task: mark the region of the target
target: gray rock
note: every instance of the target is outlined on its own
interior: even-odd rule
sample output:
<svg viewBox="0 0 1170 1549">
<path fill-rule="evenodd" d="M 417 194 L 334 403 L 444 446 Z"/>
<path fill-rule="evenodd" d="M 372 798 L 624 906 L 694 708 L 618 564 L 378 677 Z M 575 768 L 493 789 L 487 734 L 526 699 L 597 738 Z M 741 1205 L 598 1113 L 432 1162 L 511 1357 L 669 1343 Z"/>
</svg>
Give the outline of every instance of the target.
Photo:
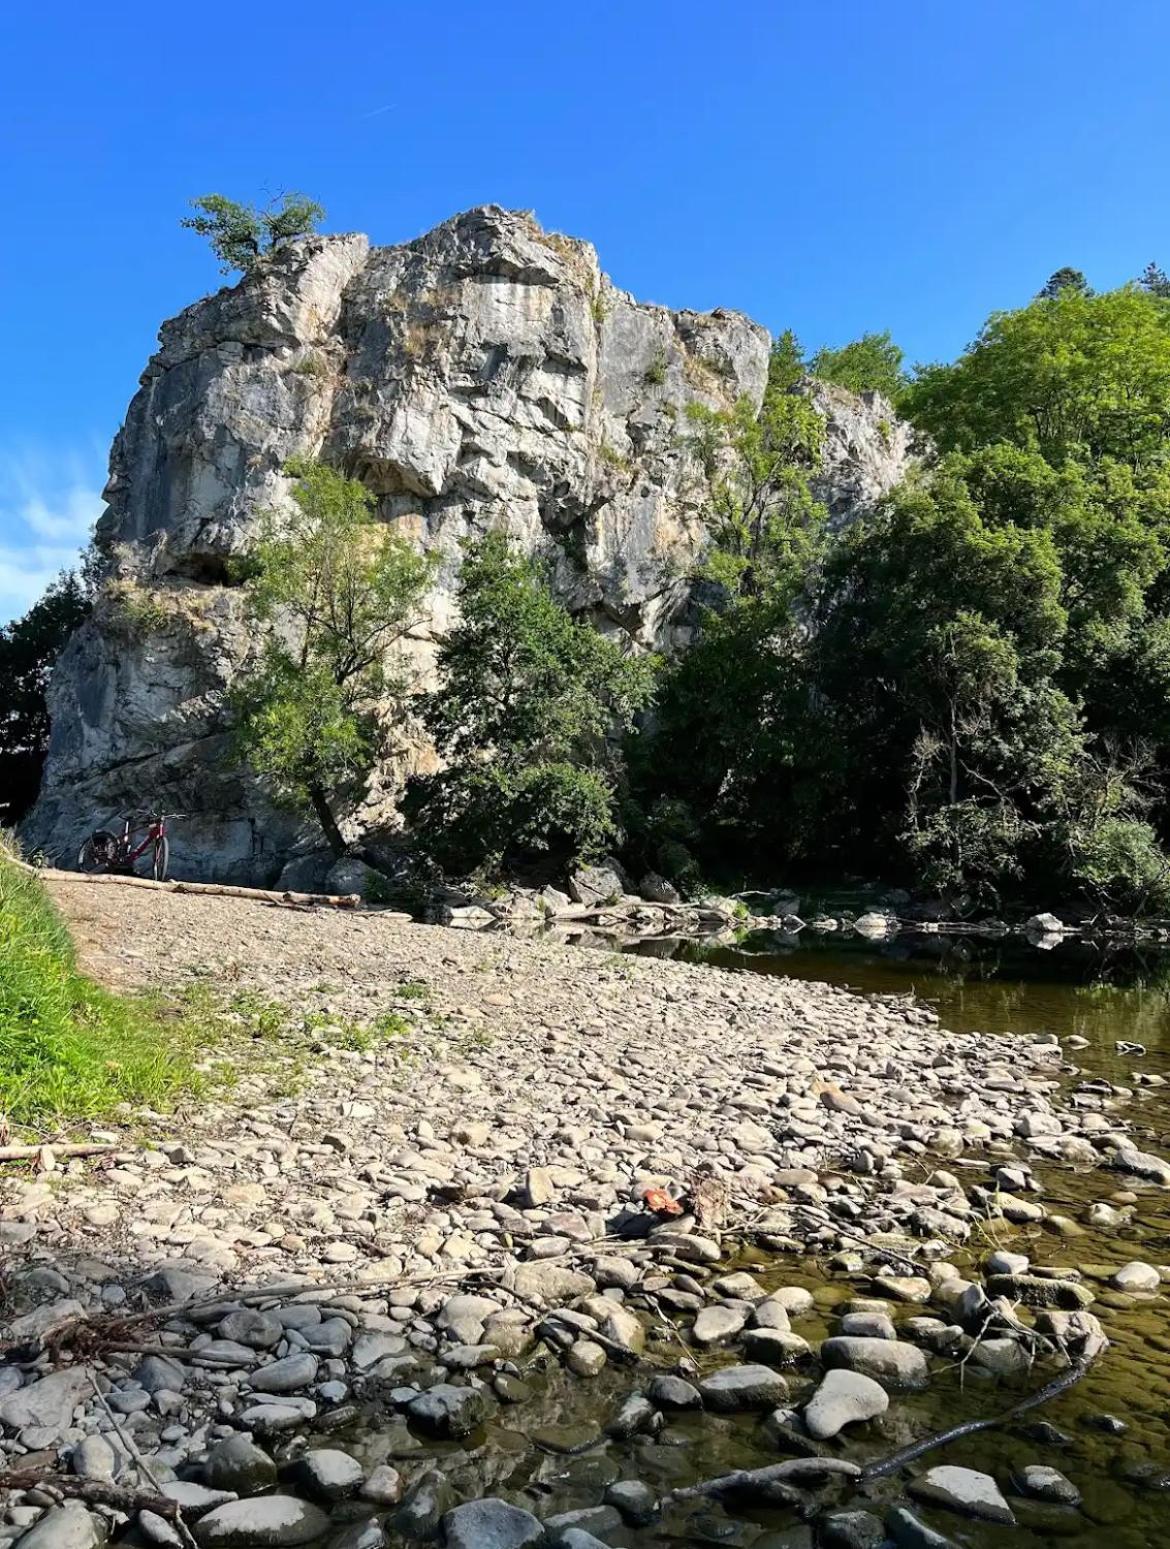
<svg viewBox="0 0 1170 1549">
<path fill-rule="evenodd" d="M 862 1510 L 829 1512 L 818 1520 L 818 1549 L 879 1549 L 886 1541 L 885 1529 L 881 1520 L 869 1512 Z"/>
<path fill-rule="evenodd" d="M 181 1393 L 186 1385 L 187 1373 L 179 1362 L 168 1357 L 147 1355 L 134 1370 L 133 1379 L 141 1388 L 152 1394 L 162 1391 Z"/>
<path fill-rule="evenodd" d="M 948 1508 L 965 1515 L 1013 1526 L 1016 1518 L 994 1479 L 989 1474 L 953 1465 L 937 1465 L 911 1481 L 908 1487 L 909 1493 L 917 1499 Z"/>
<path fill-rule="evenodd" d="M 320 1448 L 307 1451 L 296 1462 L 294 1473 L 297 1484 L 308 1494 L 328 1502 L 340 1501 L 356 1493 L 363 1481 L 364 1471 L 361 1464 L 349 1454 L 338 1449 Z"/>
<path fill-rule="evenodd" d="M 215 1444 L 203 1465 L 203 1478 L 205 1483 L 213 1488 L 232 1492 L 240 1496 L 249 1496 L 261 1493 L 275 1486 L 277 1478 L 276 1465 L 270 1456 L 245 1436 L 235 1434 Z"/>
<path fill-rule="evenodd" d="M 843 1316 L 840 1323 L 840 1333 L 845 1336 L 893 1340 L 897 1338 L 897 1331 L 892 1319 L 885 1314 L 873 1313 L 850 1313 Z"/>
<path fill-rule="evenodd" d="M 1159 1272 L 1153 1265 L 1140 1261 L 1131 1261 L 1115 1272 L 1111 1279 L 1112 1286 L 1123 1292 L 1152 1292 L 1160 1289 L 1161 1281 Z"/>
<path fill-rule="evenodd" d="M 294 1392 L 308 1386 L 316 1380 L 318 1369 L 318 1359 L 310 1353 L 301 1353 L 287 1356 L 250 1373 L 248 1381 L 253 1389 L 260 1392 L 281 1394 Z"/>
<path fill-rule="evenodd" d="M 907 1508 L 892 1508 L 886 1513 L 885 1522 L 886 1530 L 898 1549 L 956 1549 L 955 1541 L 929 1527 Z"/>
<path fill-rule="evenodd" d="M 1027 1465 L 1013 1475 L 1013 1481 L 1021 1494 L 1042 1501 L 1073 1506 L 1079 1505 L 1082 1493 L 1070 1480 L 1054 1468 L 1042 1465 Z"/>
<path fill-rule="evenodd" d="M 389 520 L 409 512 L 418 543 L 439 556 L 423 616 L 441 622 L 451 611 L 463 532 L 498 527 L 526 553 L 543 552 L 550 532 L 580 536 L 559 546 L 556 588 L 575 604 L 589 595 L 638 641 L 666 648 L 690 628 L 678 618 L 685 585 L 662 587 L 664 569 L 686 572 L 707 494 L 696 459 L 684 453 L 678 431 L 690 402 L 729 410 L 742 396 L 758 405 L 767 376 L 767 332 L 730 310 L 699 315 L 640 304 L 606 280 L 588 243 L 546 235 L 531 216 L 490 206 L 462 213 L 411 243 L 372 249 L 361 235 L 316 236 L 290 243 L 248 276 L 166 322 L 113 449 L 102 542 L 119 554 L 120 585 L 165 596 L 162 621 L 146 636 L 128 629 L 124 591 L 106 595 L 63 655 L 52 686 L 53 748 L 27 837 L 31 847 L 73 855 L 96 810 L 117 807 L 131 773 L 146 757 L 165 760 L 167 779 L 189 791 L 188 814 L 173 836 L 175 870 L 187 875 L 268 884 L 304 849 L 304 827 L 222 759 L 225 693 L 250 641 L 239 588 L 228 584 L 228 559 L 250 549 L 261 512 L 290 506 L 289 458 L 328 449 L 338 466 L 359 468 Z M 884 401 L 809 380 L 802 389 L 826 416 L 825 449 L 816 489 L 839 526 L 900 480 L 909 462 L 908 432 Z M 393 815 L 404 758 L 376 780 L 371 824 Z M 624 877 L 607 866 L 605 878 L 576 878 L 580 897 L 624 891 Z M 430 683 L 434 641 L 410 638 L 410 664 Z"/>
<path fill-rule="evenodd" d="M 928 1360 L 921 1349 L 904 1341 L 836 1336 L 822 1342 L 819 1353 L 823 1364 L 829 1369 L 843 1368 L 862 1373 L 888 1385 L 912 1388 L 924 1386 L 928 1379 Z"/>
<path fill-rule="evenodd" d="M 878 1382 L 858 1371 L 834 1368 L 826 1373 L 804 1412 L 804 1423 L 810 1435 L 816 1440 L 827 1440 L 837 1435 L 846 1425 L 867 1421 L 885 1413 L 889 1406 L 889 1396 Z"/>
<path fill-rule="evenodd" d="M 647 1396 L 651 1403 L 663 1409 L 676 1410 L 692 1410 L 702 1408 L 702 1397 L 697 1387 L 680 1377 L 668 1374 L 659 1374 L 652 1378 L 647 1390 Z"/>
<path fill-rule="evenodd" d="M 656 1414 L 655 1405 L 644 1394 L 636 1393 L 628 1396 L 605 1426 L 606 1434 L 616 1439 L 623 1440 L 648 1432 L 653 1428 Z"/>
<path fill-rule="evenodd" d="M 544 1530 L 539 1520 L 530 1513 L 499 1499 L 489 1497 L 459 1506 L 446 1513 L 442 1521 L 446 1549 L 528 1549 L 543 1542 Z"/>
<path fill-rule="evenodd" d="M 612 866 L 588 866 L 580 868 L 571 875 L 568 882 L 568 888 L 571 898 L 579 904 L 590 907 L 620 900 L 625 890 L 622 877 Z"/>
<path fill-rule="evenodd" d="M 700 1389 L 704 1403 L 708 1408 L 720 1412 L 773 1409 L 788 1397 L 788 1385 L 783 1377 L 768 1367 L 762 1365 L 746 1364 L 726 1367 L 714 1373 L 701 1382 Z"/>
<path fill-rule="evenodd" d="M 227 1315 L 218 1326 L 218 1331 L 222 1338 L 254 1349 L 267 1349 L 277 1344 L 283 1336 L 284 1326 L 279 1318 L 271 1314 L 242 1308 Z"/>
<path fill-rule="evenodd" d="M 388 1356 L 400 1355 L 407 1350 L 407 1341 L 400 1335 L 382 1332 L 373 1332 L 360 1335 L 354 1343 L 350 1358 L 351 1364 L 357 1372 L 364 1372 L 370 1370 Z"/>
<path fill-rule="evenodd" d="M 635 1527 L 647 1526 L 658 1514 L 658 1503 L 654 1491 L 641 1480 L 620 1480 L 609 1486 L 605 1494 L 606 1503 L 616 1508 L 626 1522 Z"/>
<path fill-rule="evenodd" d="M 435 1470 L 430 1470 L 414 1482 L 408 1490 L 401 1506 L 391 1519 L 394 1532 L 410 1540 L 427 1540 L 434 1536 L 444 1515 L 451 1507 L 454 1497 L 452 1489 L 445 1475 Z"/>
<path fill-rule="evenodd" d="M 330 1528 L 329 1519 L 319 1507 L 290 1496 L 271 1495 L 236 1501 L 220 1506 L 201 1518 L 194 1527 L 194 1535 L 201 1549 L 283 1549 L 308 1543 L 323 1536 Z"/>
<path fill-rule="evenodd" d="M 86 1371 L 81 1368 L 71 1368 L 45 1376 L 19 1389 L 0 1402 L 0 1422 L 15 1429 L 39 1427 L 60 1431 L 69 1426 L 75 1408 L 91 1395 L 92 1391 Z"/>
<path fill-rule="evenodd" d="M 386 1539 L 381 1523 L 375 1518 L 371 1517 L 353 1523 L 330 1541 L 329 1549 L 384 1549 Z"/>
<path fill-rule="evenodd" d="M 747 1329 L 742 1340 L 745 1353 L 752 1361 L 775 1366 L 786 1366 L 801 1360 L 810 1354 L 810 1347 L 807 1341 L 794 1332 L 770 1328 Z"/>
<path fill-rule="evenodd" d="M 747 1321 L 746 1310 L 720 1305 L 704 1308 L 697 1316 L 691 1332 L 695 1343 L 704 1346 L 710 1346 L 727 1342 L 742 1331 Z"/>
<path fill-rule="evenodd" d="M 382 1464 L 373 1469 L 362 1485 L 360 1491 L 361 1498 L 379 1505 L 389 1505 L 397 1503 L 401 1498 L 403 1491 L 402 1477 L 397 1470 L 387 1464 Z"/>
<path fill-rule="evenodd" d="M 38 1522 L 21 1535 L 17 1542 L 24 1549 L 95 1549 L 104 1541 L 105 1533 L 99 1520 L 78 1503 L 70 1501 L 61 1506 L 50 1508 Z"/>
<path fill-rule="evenodd" d="M 194 1481 L 182 1480 L 172 1480 L 162 1483 L 162 1494 L 177 1504 L 186 1516 L 194 1519 L 237 1498 L 234 1492 L 215 1489 Z"/>
<path fill-rule="evenodd" d="M 70 1467 L 74 1473 L 86 1478 L 113 1481 L 118 1470 L 118 1456 L 108 1439 L 99 1433 L 85 1437 L 74 1449 L 70 1457 Z"/>
<path fill-rule="evenodd" d="M 136 1519 L 137 1524 L 144 1537 L 151 1543 L 158 1545 L 162 1549 L 183 1549 L 184 1541 L 174 1524 L 168 1519 L 148 1510 L 143 1509 L 138 1512 Z"/>
<path fill-rule="evenodd" d="M 440 1438 L 458 1438 L 470 1434 L 486 1418 L 487 1404 L 482 1393 L 476 1389 L 448 1384 L 439 1384 L 420 1395 L 409 1404 L 407 1412 L 411 1422 L 428 1435 Z"/>
<path fill-rule="evenodd" d="M 527 1300 L 556 1305 L 590 1294 L 595 1288 L 593 1280 L 586 1274 L 551 1261 L 529 1261 L 520 1265 L 515 1272 L 515 1288 L 518 1295 Z"/>
</svg>

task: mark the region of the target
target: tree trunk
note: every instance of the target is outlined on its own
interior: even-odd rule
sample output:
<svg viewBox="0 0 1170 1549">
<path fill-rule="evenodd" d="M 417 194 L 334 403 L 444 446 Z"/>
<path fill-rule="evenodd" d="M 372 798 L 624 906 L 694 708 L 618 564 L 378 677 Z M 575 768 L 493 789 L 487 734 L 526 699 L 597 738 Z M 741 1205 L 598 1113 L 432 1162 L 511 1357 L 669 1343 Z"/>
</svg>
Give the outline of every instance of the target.
<svg viewBox="0 0 1170 1549">
<path fill-rule="evenodd" d="M 310 786 L 309 791 L 311 803 L 332 853 L 339 858 L 346 853 L 346 843 L 333 815 L 323 790 L 318 786 Z"/>
</svg>

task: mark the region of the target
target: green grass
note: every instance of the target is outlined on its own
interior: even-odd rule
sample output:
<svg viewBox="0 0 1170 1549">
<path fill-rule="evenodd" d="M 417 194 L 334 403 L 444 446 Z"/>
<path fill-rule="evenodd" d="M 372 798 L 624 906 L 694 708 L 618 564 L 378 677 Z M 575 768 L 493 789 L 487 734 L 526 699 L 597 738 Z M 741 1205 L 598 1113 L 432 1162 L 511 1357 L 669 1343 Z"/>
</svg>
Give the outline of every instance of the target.
<svg viewBox="0 0 1170 1549">
<path fill-rule="evenodd" d="M 14 864 L 11 852 L 0 835 L 0 1117 L 15 1126 L 42 1126 L 107 1114 L 123 1103 L 164 1107 L 182 1091 L 199 1085 L 192 1061 L 199 1051 L 199 1023 L 176 1015 L 157 1000 L 123 997 L 102 988 L 78 970 L 69 931 L 37 878 Z"/>
</svg>

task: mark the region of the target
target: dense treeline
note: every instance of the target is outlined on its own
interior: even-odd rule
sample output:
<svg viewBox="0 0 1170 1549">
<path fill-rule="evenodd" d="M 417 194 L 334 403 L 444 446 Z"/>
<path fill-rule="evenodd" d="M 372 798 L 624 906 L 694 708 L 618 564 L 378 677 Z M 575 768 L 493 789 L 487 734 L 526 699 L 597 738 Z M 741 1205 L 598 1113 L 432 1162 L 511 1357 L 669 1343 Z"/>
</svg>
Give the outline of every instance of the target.
<svg viewBox="0 0 1170 1549">
<path fill-rule="evenodd" d="M 1163 850 L 1170 821 L 1162 778 L 1170 751 L 1170 308 L 1164 277 L 1151 268 L 1140 283 L 1095 296 L 1075 271 L 1061 271 L 1029 307 L 994 315 L 957 363 L 920 369 L 896 385 L 902 364 L 883 335 L 845 352 L 852 387 L 884 385 L 924 440 L 917 472 L 836 541 L 817 540 L 816 515 L 785 491 L 766 542 L 776 561 L 759 585 L 726 587 L 706 615 L 696 647 L 664 669 L 655 724 L 633 759 L 632 828 L 648 860 L 705 869 L 737 864 L 762 873 L 797 864 L 823 872 L 870 870 L 983 904 L 1006 894 L 1084 893 L 1106 907 L 1163 907 L 1170 899 L 1170 871 Z M 729 424 L 724 440 L 737 462 L 713 503 L 711 571 L 728 564 L 725 507 L 739 507 L 752 452 Z M 808 473 L 812 439 L 787 464 L 795 478 Z M 778 379 L 791 376 L 793 340 L 780 346 Z M 765 436 L 776 409 L 770 392 L 758 422 Z"/>
<path fill-rule="evenodd" d="M 335 851 L 345 844 L 342 826 L 412 718 L 438 747 L 443 767 L 412 782 L 402 809 L 417 843 L 448 871 L 555 871 L 578 857 L 619 850 L 634 870 L 656 869 L 687 888 L 714 881 L 868 874 L 942 893 L 954 908 L 1079 895 L 1101 908 L 1170 908 L 1170 812 L 1165 784 L 1170 732 L 1170 280 L 1152 264 L 1138 282 L 1098 295 L 1075 269 L 1058 270 L 1028 306 L 994 315 L 956 363 L 908 369 L 888 333 L 806 357 L 791 331 L 776 340 L 764 402 L 720 413 L 695 405 L 678 431 L 707 480 L 709 545 L 694 578 L 702 605 L 693 643 L 667 660 L 637 660 L 559 606 L 539 566 L 494 535 L 468 546 L 461 575 L 461 623 L 438 644 L 436 689 L 421 696 L 394 658 L 424 607 L 430 567 L 377 522 L 362 486 L 317 463 L 295 467 L 295 519 L 263 527 L 248 582 L 261 645 L 233 695 L 239 754 L 280 798 L 316 820 Z M 913 472 L 873 510 L 833 533 L 814 494 L 825 426 L 803 384 L 809 373 L 859 392 L 880 392 L 920 434 Z M 0 716 L 22 803 L 31 795 L 47 730 L 43 692 L 48 664 L 89 603 L 89 590 L 65 581 L 0 639 L 9 666 Z"/>
</svg>

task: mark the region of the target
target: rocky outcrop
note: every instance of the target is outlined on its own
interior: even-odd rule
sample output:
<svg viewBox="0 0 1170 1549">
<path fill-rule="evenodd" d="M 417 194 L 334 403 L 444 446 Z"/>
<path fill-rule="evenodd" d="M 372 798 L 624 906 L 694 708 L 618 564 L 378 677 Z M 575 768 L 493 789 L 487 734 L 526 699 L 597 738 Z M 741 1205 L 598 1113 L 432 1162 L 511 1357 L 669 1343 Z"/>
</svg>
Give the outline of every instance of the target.
<svg viewBox="0 0 1170 1549">
<path fill-rule="evenodd" d="M 187 815 L 173 827 L 174 870 L 183 875 L 272 882 L 302 839 L 295 819 L 274 809 L 230 760 L 224 699 L 234 674 L 255 643 L 243 624 L 237 560 L 247 552 L 258 514 L 288 502 L 287 460 L 320 455 L 360 478 L 375 495 L 378 517 L 438 556 L 428 622 L 406 647 L 424 681 L 435 635 L 450 623 L 462 539 L 496 526 L 551 562 L 557 590 L 574 611 L 646 648 L 684 644 L 693 625 L 689 572 L 704 543 L 702 472 L 687 443 L 686 405 L 697 401 L 719 408 L 763 394 L 770 338 L 762 328 L 736 312 L 682 313 L 638 302 L 609 282 L 589 244 L 542 231 L 531 216 L 488 207 L 461 214 L 407 245 L 372 249 L 363 236 L 312 237 L 283 250 L 239 284 L 200 301 L 166 324 L 114 446 L 99 536 L 112 570 L 95 612 L 64 653 L 51 690 L 53 735 L 42 796 L 26 827 L 29 842 L 67 861 L 90 826 L 130 807 L 157 804 Z M 906 436 L 884 403 L 812 386 L 829 426 L 822 493 L 838 523 L 894 483 L 906 464 Z M 405 775 L 428 762 L 427 747 L 410 743 L 351 821 L 359 829 L 386 820 Z"/>
</svg>

